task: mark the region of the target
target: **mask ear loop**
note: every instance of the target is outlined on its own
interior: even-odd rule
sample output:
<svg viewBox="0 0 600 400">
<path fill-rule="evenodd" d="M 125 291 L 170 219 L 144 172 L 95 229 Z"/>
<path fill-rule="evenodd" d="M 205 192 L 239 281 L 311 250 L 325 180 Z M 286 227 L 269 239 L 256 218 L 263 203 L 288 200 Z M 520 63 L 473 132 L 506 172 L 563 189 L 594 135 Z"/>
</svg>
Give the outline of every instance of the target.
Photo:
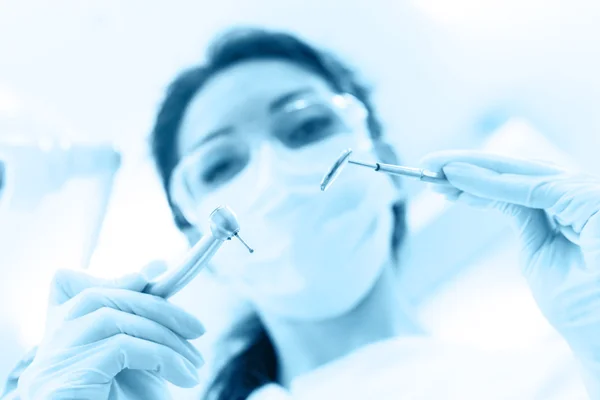
<svg viewBox="0 0 600 400">
<path fill-rule="evenodd" d="M 2 170 L 2 185 L 0 188 L 0 213 L 13 208 L 19 208 L 19 204 L 16 203 L 16 197 L 18 197 L 18 184 L 17 182 L 18 174 L 17 170 L 18 166 L 8 150 L 5 153 L 4 149 L 0 149 L 0 163 L 3 165 Z M 27 182 L 23 182 L 22 185 L 27 185 Z"/>
<path fill-rule="evenodd" d="M 193 193 L 189 185 L 187 174 L 186 163 L 185 165 L 186 159 L 183 164 L 179 164 L 175 169 L 170 180 L 169 186 L 169 190 L 171 197 L 173 203 L 180 211 L 185 219 L 193 225 L 197 226 L 199 222 L 197 216 L 191 211 L 193 208 Z"/>
<path fill-rule="evenodd" d="M 191 225 L 187 230 L 182 231 L 188 242 L 188 245 L 190 249 L 202 238 L 203 234 L 198 228 L 198 222 L 189 216 L 190 212 L 185 210 L 190 210 L 192 206 L 192 199 L 191 191 L 188 180 L 184 175 L 184 169 L 176 168 L 173 174 L 169 185 L 173 206 L 178 207 L 183 216 Z M 218 275 L 211 263 L 208 263 L 204 269 L 214 277 L 218 277 Z M 185 201 L 181 199 L 189 199 Z"/>
<path fill-rule="evenodd" d="M 399 164 L 398 156 L 390 143 L 381 138 L 373 140 L 370 135 L 366 126 L 366 120 L 368 116 L 368 111 L 362 102 L 358 100 L 354 95 L 346 94 L 336 96 L 333 101 L 335 105 L 339 107 L 345 111 L 353 124 L 359 125 L 364 128 L 364 149 L 372 152 L 377 159 L 384 163 Z M 402 246 L 404 237 L 404 232 L 398 230 L 405 226 L 405 221 L 399 219 L 404 217 L 404 213 L 402 210 L 408 200 L 406 193 L 403 189 L 402 177 L 390 175 L 389 177 L 396 188 L 397 198 L 391 205 L 391 212 L 393 212 L 396 223 L 391 241 L 392 251 L 392 255 L 395 261 L 399 261 Z"/>
<path fill-rule="evenodd" d="M 7 209 L 10 199 L 10 195 L 9 186 L 12 182 L 12 177 L 9 177 L 9 172 L 7 172 L 7 163 L 0 158 L 0 211 L 1 213 L 6 206 Z"/>
<path fill-rule="evenodd" d="M 361 146 L 363 150 L 371 151 L 378 160 L 384 163 L 395 164 L 399 163 L 398 158 L 392 146 L 386 141 L 382 139 L 372 139 L 369 134 L 366 125 L 366 120 L 368 116 L 368 111 L 362 102 L 352 95 L 347 93 L 334 96 L 333 102 L 335 106 L 345 111 L 348 117 L 353 125 L 364 127 L 364 133 L 361 139 Z M 390 178 L 397 189 L 399 194 L 398 202 L 405 202 L 407 199 L 403 189 L 402 178 L 399 176 L 389 175 Z"/>
<path fill-rule="evenodd" d="M 400 162 L 396 153 L 393 148 L 393 146 L 386 141 L 382 139 L 378 139 L 373 142 L 373 150 L 376 156 L 382 163 L 393 164 L 399 164 Z M 403 180 L 401 176 L 391 175 L 388 177 L 390 177 L 394 185 L 399 191 L 403 193 L 401 200 L 406 201 L 407 199 L 404 190 Z"/>
</svg>

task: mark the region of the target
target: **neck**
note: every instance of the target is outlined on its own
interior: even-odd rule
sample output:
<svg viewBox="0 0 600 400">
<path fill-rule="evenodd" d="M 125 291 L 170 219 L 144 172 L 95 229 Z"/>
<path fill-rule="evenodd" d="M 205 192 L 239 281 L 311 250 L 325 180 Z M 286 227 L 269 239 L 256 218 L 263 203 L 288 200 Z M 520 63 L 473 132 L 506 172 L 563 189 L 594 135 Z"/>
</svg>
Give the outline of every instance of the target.
<svg viewBox="0 0 600 400">
<path fill-rule="evenodd" d="M 363 346 L 383 340 L 404 335 L 417 335 L 423 333 L 401 303 L 397 290 L 394 272 L 390 267 L 384 269 L 376 284 L 367 296 L 353 309 L 341 316 L 332 319 L 320 321 L 289 321 L 262 315 L 263 320 L 272 339 L 278 355 L 280 382 L 288 388 L 293 378 L 346 355 Z"/>
</svg>

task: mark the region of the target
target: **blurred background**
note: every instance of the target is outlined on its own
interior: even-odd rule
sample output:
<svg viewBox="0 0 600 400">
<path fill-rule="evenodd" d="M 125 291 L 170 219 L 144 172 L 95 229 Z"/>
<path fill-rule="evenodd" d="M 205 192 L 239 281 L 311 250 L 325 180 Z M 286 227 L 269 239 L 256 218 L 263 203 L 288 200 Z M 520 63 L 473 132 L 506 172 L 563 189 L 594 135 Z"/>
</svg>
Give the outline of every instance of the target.
<svg viewBox="0 0 600 400">
<path fill-rule="evenodd" d="M 188 0 L 56 0 L 50 1 L 0 0 L 0 158 L 7 163 L 0 207 L 0 369 L 2 379 L 27 348 L 37 343 L 43 334 L 47 288 L 56 268 L 88 268 L 96 274 L 111 276 L 134 270 L 155 259 L 175 260 L 186 249 L 184 240 L 174 227 L 149 156 L 147 136 L 166 84 L 181 68 L 201 60 L 206 43 L 219 31 L 234 24 L 264 25 L 293 31 L 346 57 L 374 86 L 389 136 L 407 164 L 414 164 L 429 151 L 450 148 L 484 148 L 515 155 L 549 159 L 600 174 L 600 46 L 600 3 L 590 0 L 374 0 L 364 1 L 270 0 L 201 2 Z M 448 205 L 416 184 L 408 184 L 413 200 L 410 211 L 411 245 L 401 282 L 423 323 L 435 334 L 489 348 L 527 346 L 531 341 L 558 340 L 537 311 L 519 275 L 515 243 L 502 217 Z M 231 299 L 215 283 L 199 279 L 175 299 L 204 317 L 209 328 L 227 325 L 222 311 Z"/>
</svg>

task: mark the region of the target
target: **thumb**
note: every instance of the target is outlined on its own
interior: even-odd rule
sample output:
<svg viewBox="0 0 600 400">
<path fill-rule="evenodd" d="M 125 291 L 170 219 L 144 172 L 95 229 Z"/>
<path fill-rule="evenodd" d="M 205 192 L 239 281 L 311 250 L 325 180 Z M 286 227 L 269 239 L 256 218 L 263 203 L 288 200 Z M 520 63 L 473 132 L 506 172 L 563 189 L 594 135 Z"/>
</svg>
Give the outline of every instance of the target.
<svg viewBox="0 0 600 400">
<path fill-rule="evenodd" d="M 501 201 L 495 201 L 473 195 L 466 192 L 461 192 L 456 196 L 456 201 L 463 204 L 480 208 L 494 209 L 509 217 L 519 239 L 526 261 L 527 265 L 554 232 L 545 212 L 542 210 L 534 209 L 514 204 Z"/>
<path fill-rule="evenodd" d="M 511 199 L 507 199 L 506 195 L 510 193 L 511 187 L 507 188 L 505 182 L 499 182 L 502 175 L 495 171 L 470 164 L 462 162 L 453 162 L 444 166 L 442 169 L 449 183 L 454 187 L 462 191 L 474 196 L 495 201 L 512 202 Z"/>
<path fill-rule="evenodd" d="M 165 272 L 168 268 L 166 261 L 162 260 L 153 260 L 147 264 L 142 268 L 141 273 L 145 276 L 148 281 L 152 281 L 153 280 Z"/>
<path fill-rule="evenodd" d="M 550 236 L 555 234 L 553 230 L 546 214 L 543 210 L 539 210 L 508 203 L 498 203 L 497 208 L 512 219 L 513 225 L 519 238 L 523 254 L 525 258 L 524 272 L 526 276 L 530 271 L 526 270 L 532 265 L 533 260 L 540 250 L 548 241 Z"/>
<path fill-rule="evenodd" d="M 86 289 L 94 287 L 101 287 L 121 289 L 136 291 L 142 291 L 149 282 L 166 270 L 166 263 L 159 261 L 153 261 L 143 268 L 141 272 L 130 273 L 115 279 L 108 279 L 96 277 L 83 271 L 61 269 L 57 271 L 51 284 L 50 299 L 51 304 L 59 305 L 64 303 Z"/>
</svg>

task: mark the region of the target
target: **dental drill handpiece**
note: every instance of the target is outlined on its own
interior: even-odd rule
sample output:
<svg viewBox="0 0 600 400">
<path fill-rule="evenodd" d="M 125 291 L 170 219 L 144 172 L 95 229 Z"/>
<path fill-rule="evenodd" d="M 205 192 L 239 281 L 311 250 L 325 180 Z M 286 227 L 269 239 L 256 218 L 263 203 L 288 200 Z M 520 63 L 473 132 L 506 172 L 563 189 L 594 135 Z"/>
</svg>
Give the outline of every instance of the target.
<svg viewBox="0 0 600 400">
<path fill-rule="evenodd" d="M 247 248 L 250 253 L 255 252 L 243 240 L 239 235 L 240 227 L 234 212 L 228 206 L 220 206 L 209 215 L 210 231 L 203 236 L 198 243 L 193 246 L 184 260 L 181 266 L 177 268 L 170 269 L 154 281 L 150 282 L 142 292 L 165 298 L 169 298 L 186 286 L 192 280 L 196 277 L 199 273 L 210 261 L 225 241 L 235 237 Z"/>
</svg>

